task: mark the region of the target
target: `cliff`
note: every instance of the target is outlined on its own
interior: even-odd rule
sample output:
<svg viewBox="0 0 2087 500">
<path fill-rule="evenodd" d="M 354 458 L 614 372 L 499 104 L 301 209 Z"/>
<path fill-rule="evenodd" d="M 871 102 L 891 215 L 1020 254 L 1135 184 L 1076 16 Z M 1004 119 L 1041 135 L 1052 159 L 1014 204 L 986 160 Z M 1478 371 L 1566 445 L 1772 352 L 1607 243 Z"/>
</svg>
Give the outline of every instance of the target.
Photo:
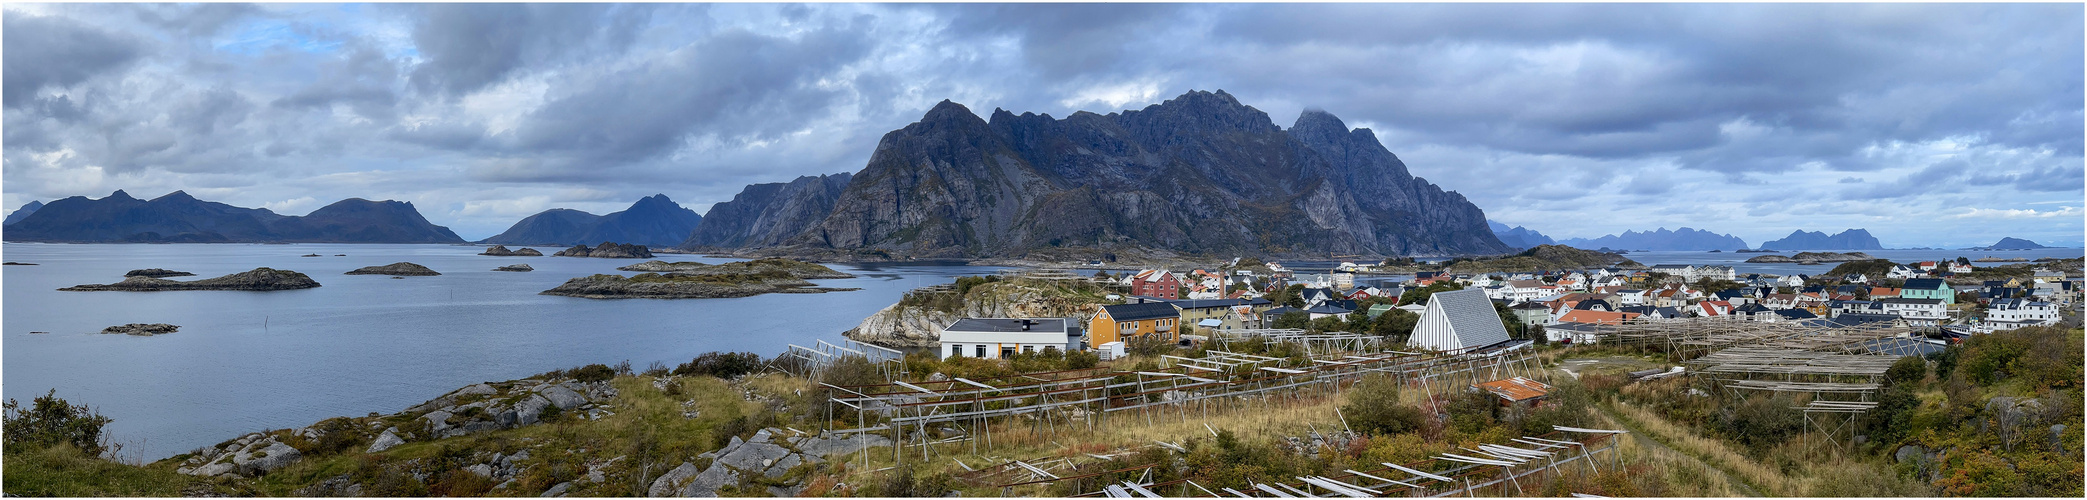
<svg viewBox="0 0 2087 500">
<path fill-rule="evenodd" d="M 989 282 L 967 287 L 933 287 L 909 293 L 904 299 L 873 314 L 856 327 L 846 331 L 843 335 L 857 341 L 897 348 L 937 347 L 941 329 L 964 317 L 1000 318 L 1045 317 L 1083 318 L 1090 315 L 1097 305 L 1114 302 L 1104 299 L 1108 291 L 1091 284 L 1016 278 L 1008 281 Z"/>
<path fill-rule="evenodd" d="M 743 236 L 742 245 L 781 254 L 931 258 L 1021 258 L 1033 251 L 1107 253 L 1149 248 L 1200 254 L 1324 255 L 1330 253 L 1377 255 L 1497 254 L 1509 250 L 1486 228 L 1483 212 L 1463 198 L 1416 177 L 1366 129 L 1350 129 L 1330 113 L 1308 110 L 1287 131 L 1225 92 L 1196 91 L 1144 109 L 1104 115 L 1080 111 L 1064 119 L 996 110 L 988 122 L 958 103 L 943 101 L 918 121 L 884 136 L 863 170 L 851 176 L 825 216 L 809 227 L 786 224 L 700 228 L 696 244 L 726 245 Z M 813 213 L 824 190 L 804 188 L 795 196 L 754 204 L 764 193 L 748 193 L 748 206 L 796 206 L 792 214 Z"/>
<path fill-rule="evenodd" d="M 150 201 L 137 199 L 120 190 L 98 200 L 77 196 L 54 201 L 8 225 L 3 238 L 8 241 L 100 243 L 123 242 L 157 243 L 228 242 L 376 243 L 459 243 L 464 241 L 448 229 L 428 222 L 409 202 L 375 201 L 352 198 L 331 204 L 304 216 L 283 216 L 264 209 L 251 209 L 199 200 L 180 190 Z"/>
<path fill-rule="evenodd" d="M 714 205 L 704 217 L 704 221 L 680 244 L 680 248 L 726 248 L 775 245 L 781 242 L 777 239 L 800 233 L 820 223 L 828 215 L 853 176 L 850 172 L 816 177 L 803 176 L 787 183 L 750 184 L 731 200 Z"/>
</svg>

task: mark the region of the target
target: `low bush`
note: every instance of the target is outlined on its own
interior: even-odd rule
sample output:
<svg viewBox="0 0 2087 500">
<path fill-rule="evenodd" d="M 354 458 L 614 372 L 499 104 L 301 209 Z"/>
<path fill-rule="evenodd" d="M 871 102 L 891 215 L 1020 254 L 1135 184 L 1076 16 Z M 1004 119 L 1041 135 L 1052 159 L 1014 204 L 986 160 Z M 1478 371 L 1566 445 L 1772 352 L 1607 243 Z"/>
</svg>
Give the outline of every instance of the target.
<svg viewBox="0 0 2087 500">
<path fill-rule="evenodd" d="M 59 444 L 68 444 L 90 456 L 98 456 L 108 450 L 103 435 L 103 427 L 113 420 L 102 415 L 86 405 L 74 405 L 63 399 L 55 397 L 54 388 L 44 396 L 35 398 L 27 409 L 11 397 L 4 404 L 4 441 L 9 447 L 22 446 L 39 449 Z"/>
<path fill-rule="evenodd" d="M 690 362 L 679 365 L 670 373 L 674 375 L 693 376 L 709 376 L 729 380 L 760 370 L 762 366 L 762 356 L 751 352 L 722 353 L 710 352 L 698 356 Z"/>
</svg>

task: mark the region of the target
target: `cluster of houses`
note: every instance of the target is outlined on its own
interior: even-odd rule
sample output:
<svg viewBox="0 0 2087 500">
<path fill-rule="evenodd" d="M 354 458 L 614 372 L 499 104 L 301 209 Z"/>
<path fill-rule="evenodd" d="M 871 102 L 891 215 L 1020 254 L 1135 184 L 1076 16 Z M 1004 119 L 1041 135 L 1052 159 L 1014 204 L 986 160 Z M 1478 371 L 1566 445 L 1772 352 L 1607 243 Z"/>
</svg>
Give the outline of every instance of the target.
<svg viewBox="0 0 2087 500">
<path fill-rule="evenodd" d="M 1450 315 L 1493 318 L 1492 327 L 1501 328 L 1493 304 L 1505 305 L 1523 325 L 1543 326 L 1548 342 L 1587 342 L 1598 326 L 1703 317 L 1762 322 L 1833 320 L 1845 322 L 1890 321 L 1966 334 L 2058 323 L 2061 307 L 2070 307 L 2081 293 L 2081 279 L 2042 269 L 2033 278 L 1990 281 L 1974 286 L 1953 286 L 1944 279 L 1949 273 L 1970 271 L 1968 264 L 1943 261 L 1897 266 L 1874 282 L 1868 276 L 1740 275 L 1730 266 L 1659 265 L 1647 270 L 1607 268 L 1525 273 L 1477 274 L 1418 273 L 1408 279 L 1358 286 L 1354 272 L 1368 269 L 1348 262 L 1330 273 L 1300 276 L 1274 262 L 1260 268 L 1216 272 L 1198 269 L 1183 273 L 1154 268 L 1107 279 L 1130 293 L 1117 304 L 1099 306 L 1082 318 L 1012 319 L 965 318 L 943 332 L 942 355 L 995 358 L 1052 347 L 1063 350 L 1097 348 L 1118 355 L 1124 342 L 1143 337 L 1181 343 L 1183 331 L 1205 335 L 1222 331 L 1267 329 L 1282 315 L 1300 311 L 1312 319 L 1347 316 L 1358 311 L 1358 301 L 1372 297 L 1397 298 L 1409 288 L 1453 281 L 1465 287 L 1459 294 L 1436 293 L 1427 304 L 1377 305 L 1361 312 L 1372 318 L 1398 307 L 1423 316 L 1411 340 L 1418 347 L 1442 350 L 1473 347 L 1490 336 L 1473 339 L 1452 332 Z M 1273 303 L 1266 297 L 1295 284 L 1304 284 L 1302 309 Z M 1977 297 L 1986 314 L 1972 319 L 1951 311 L 1961 296 Z M 1695 286 L 1703 277 L 1737 284 L 1711 293 Z M 1884 279 L 1900 283 L 1897 287 L 1881 286 Z"/>
</svg>

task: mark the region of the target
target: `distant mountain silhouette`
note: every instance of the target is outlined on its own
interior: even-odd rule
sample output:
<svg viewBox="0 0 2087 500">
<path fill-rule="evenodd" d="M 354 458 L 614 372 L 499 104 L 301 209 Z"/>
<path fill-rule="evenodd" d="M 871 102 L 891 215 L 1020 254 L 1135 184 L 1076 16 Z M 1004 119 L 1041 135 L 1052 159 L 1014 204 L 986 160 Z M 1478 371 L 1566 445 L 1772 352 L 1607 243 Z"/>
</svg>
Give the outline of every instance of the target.
<svg viewBox="0 0 2087 500">
<path fill-rule="evenodd" d="M 680 246 L 684 248 L 725 248 L 779 244 L 774 238 L 794 235 L 818 224 L 830 214 L 837 200 L 852 178 L 850 173 L 816 176 L 803 176 L 787 183 L 766 183 L 749 185 L 730 201 L 718 203 L 712 207 L 703 220 Z"/>
<path fill-rule="evenodd" d="M 2009 237 L 2005 237 L 1991 246 L 1971 248 L 1974 250 L 2023 250 L 2030 249 L 2053 248 L 2041 245 L 2033 241 Z"/>
<path fill-rule="evenodd" d="M 1609 248 L 1657 251 L 1686 251 L 1733 250 L 1749 248 L 1742 239 L 1729 235 L 1683 227 L 1678 230 L 1670 231 L 1662 227 L 1650 232 L 1627 231 L 1619 235 L 1608 235 L 1594 239 L 1574 238 L 1560 240 L 1560 244 L 1585 249 Z"/>
<path fill-rule="evenodd" d="M 0 225 L 12 224 L 26 217 L 41 208 L 44 204 L 39 201 L 32 201 L 10 213 Z"/>
<path fill-rule="evenodd" d="M 252 209 L 199 200 L 180 190 L 149 201 L 137 199 L 120 190 L 98 200 L 75 196 L 51 202 L 6 227 L 4 241 L 78 242 L 83 243 L 127 242 L 158 243 L 247 242 L 378 243 L 460 243 L 464 242 L 449 229 L 429 223 L 409 202 L 373 201 L 355 198 L 340 201 L 301 217 L 279 215 L 265 209 Z"/>
<path fill-rule="evenodd" d="M 642 198 L 626 210 L 599 216 L 572 209 L 550 209 L 523 219 L 501 234 L 479 241 L 479 243 L 513 245 L 591 245 L 606 242 L 629 243 L 661 248 L 674 246 L 688 238 L 702 220 L 702 216 L 677 204 L 663 194 Z"/>
<path fill-rule="evenodd" d="M 1864 229 L 1850 229 L 1830 236 L 1823 232 L 1808 232 L 1797 229 L 1787 237 L 1762 243 L 1759 249 L 1768 250 L 1883 250 L 1881 243 Z"/>
<path fill-rule="evenodd" d="M 1496 237 L 1509 246 L 1519 249 L 1533 248 L 1538 246 L 1558 243 L 1552 238 L 1534 230 L 1519 226 L 1510 228 L 1504 224 L 1487 219 L 1487 224 Z"/>
</svg>

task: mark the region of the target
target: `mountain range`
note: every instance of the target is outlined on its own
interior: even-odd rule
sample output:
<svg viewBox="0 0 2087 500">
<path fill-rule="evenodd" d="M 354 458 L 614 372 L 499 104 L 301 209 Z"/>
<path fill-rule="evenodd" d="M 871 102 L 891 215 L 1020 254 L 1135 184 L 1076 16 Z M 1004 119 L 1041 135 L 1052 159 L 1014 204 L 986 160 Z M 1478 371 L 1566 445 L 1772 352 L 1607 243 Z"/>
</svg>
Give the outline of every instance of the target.
<svg viewBox="0 0 2087 500">
<path fill-rule="evenodd" d="M 1534 230 L 1520 226 L 1510 227 L 1496 221 L 1488 220 L 1489 230 L 1505 244 L 1512 248 L 1521 249 L 1532 248 L 1543 245 L 1557 244 L 1552 238 Z"/>
<path fill-rule="evenodd" d="M 1799 229 L 1784 238 L 1761 243 L 1760 249 L 1765 250 L 1883 250 L 1880 242 L 1864 229 L 1849 229 L 1830 236 L 1823 232 L 1807 232 Z"/>
<path fill-rule="evenodd" d="M 850 172 L 816 177 L 803 176 L 787 183 L 750 184 L 730 201 L 715 204 L 696 228 L 681 244 L 681 248 L 730 248 L 752 246 L 769 246 L 781 243 L 778 238 L 799 234 L 820 223 L 831 213 L 840 196 L 853 177 Z"/>
<path fill-rule="evenodd" d="M 946 99 L 914 123 L 884 135 L 864 168 L 842 182 L 828 178 L 786 194 L 787 185 L 772 196 L 744 192 L 731 213 L 712 212 L 716 233 L 700 227 L 691 244 L 757 248 L 779 253 L 833 251 L 927 258 L 1020 257 L 1035 249 L 1062 248 L 1108 251 L 1133 248 L 1211 254 L 1324 255 L 1435 255 L 1500 254 L 1510 249 L 1487 228 L 1483 212 L 1458 193 L 1443 190 L 1412 174 L 1368 129 L 1350 129 L 1333 114 L 1308 109 L 1286 130 L 1223 91 L 1194 91 L 1146 108 L 1105 115 L 1082 111 L 1063 118 L 995 109 L 989 121 Z M 830 211 L 819 217 L 825 196 L 834 196 Z"/>
<path fill-rule="evenodd" d="M 682 207 L 663 194 L 641 198 L 626 210 L 598 216 L 584 211 L 555 208 L 525 218 L 498 235 L 477 242 L 487 244 L 564 246 L 577 245 L 591 245 L 607 242 L 644 245 L 659 248 L 669 247 L 679 244 L 697 228 L 703 217 L 692 210 Z"/>
<path fill-rule="evenodd" d="M 1607 235 L 1593 239 L 1571 238 L 1560 240 L 1560 244 L 1583 249 L 1611 248 L 1618 249 L 1660 251 L 1687 251 L 1732 250 L 1749 248 L 1743 240 L 1734 236 L 1686 227 L 1671 231 L 1663 227 L 1649 232 L 1627 231 L 1619 235 Z"/>
<path fill-rule="evenodd" d="M 151 200 L 139 200 L 120 190 L 98 200 L 75 196 L 54 201 L 5 226 L 0 239 L 16 241 L 95 243 L 126 242 L 151 243 L 291 242 L 314 243 L 463 243 L 462 239 L 445 227 L 430 224 L 409 202 L 368 200 L 352 198 L 330 204 L 301 217 L 280 215 L 266 209 L 246 208 L 199 200 L 180 190 Z"/>
<path fill-rule="evenodd" d="M 2004 237 L 2000 240 L 1991 246 L 1970 248 L 1970 250 L 2022 250 L 2046 248 L 2051 248 L 2037 243 L 2033 241 L 2010 237 Z"/>
</svg>

